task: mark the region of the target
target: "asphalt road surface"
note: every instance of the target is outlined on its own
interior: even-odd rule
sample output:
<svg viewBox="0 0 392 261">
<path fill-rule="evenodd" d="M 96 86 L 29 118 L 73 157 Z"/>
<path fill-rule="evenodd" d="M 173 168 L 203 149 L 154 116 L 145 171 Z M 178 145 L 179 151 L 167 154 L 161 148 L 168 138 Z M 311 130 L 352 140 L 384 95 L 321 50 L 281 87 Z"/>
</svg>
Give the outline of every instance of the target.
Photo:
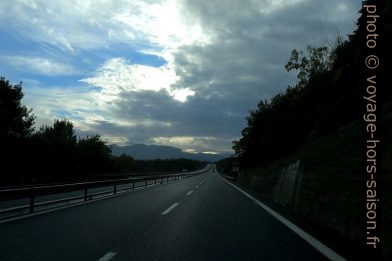
<svg viewBox="0 0 392 261">
<path fill-rule="evenodd" d="M 71 197 L 84 196 L 84 190 L 77 190 L 77 191 L 58 193 L 48 195 L 36 196 L 34 201 L 37 203 L 45 202 L 53 200 L 62 199 Z M 26 198 L 10 200 L 0 201 L 0 210 L 14 207 L 25 206 L 29 207 L 30 198 L 26 196 Z M 88 190 L 89 196 L 93 193 L 103 192 L 107 192 L 107 194 L 113 194 L 113 186 L 107 186 L 103 187 L 92 188 Z M 143 189 L 145 186 L 145 181 L 140 182 L 135 182 L 135 189 Z M 132 183 L 128 184 L 123 184 L 117 185 L 117 189 L 120 190 L 124 188 L 132 188 Z M 154 180 L 150 180 L 147 182 L 147 186 L 153 186 L 155 182 Z M 157 182 L 160 183 L 159 180 L 158 178 Z M 84 201 L 82 199 L 78 201 Z M 171 182 L 172 180 L 168 181 Z"/>
<path fill-rule="evenodd" d="M 0 260 L 183 260 L 328 260 L 325 256 L 249 198 L 229 184 L 218 175 L 210 171 L 205 174 L 153 187 L 55 211 L 0 224 Z"/>
</svg>

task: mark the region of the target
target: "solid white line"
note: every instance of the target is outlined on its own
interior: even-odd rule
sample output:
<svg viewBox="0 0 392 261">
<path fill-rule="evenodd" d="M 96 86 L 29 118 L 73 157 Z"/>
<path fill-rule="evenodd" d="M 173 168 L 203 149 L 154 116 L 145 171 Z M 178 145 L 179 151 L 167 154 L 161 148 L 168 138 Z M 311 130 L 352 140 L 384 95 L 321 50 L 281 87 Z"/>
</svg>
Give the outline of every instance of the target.
<svg viewBox="0 0 392 261">
<path fill-rule="evenodd" d="M 174 204 L 164 211 L 163 211 L 161 215 L 165 215 L 169 213 L 171 211 L 176 207 L 178 206 L 176 205 L 180 205 L 178 203 L 174 203 Z"/>
<path fill-rule="evenodd" d="M 347 260 L 312 236 L 279 214 L 246 192 L 229 182 L 222 178 L 226 182 L 241 192 L 273 216 L 306 241 L 321 253 L 331 260 Z"/>
<path fill-rule="evenodd" d="M 191 193 L 192 195 L 193 190 L 192 190 L 188 192 L 187 195 L 188 197 Z"/>
<path fill-rule="evenodd" d="M 108 261 L 112 259 L 117 253 L 115 252 L 108 252 L 108 253 L 99 259 L 98 261 Z"/>
</svg>

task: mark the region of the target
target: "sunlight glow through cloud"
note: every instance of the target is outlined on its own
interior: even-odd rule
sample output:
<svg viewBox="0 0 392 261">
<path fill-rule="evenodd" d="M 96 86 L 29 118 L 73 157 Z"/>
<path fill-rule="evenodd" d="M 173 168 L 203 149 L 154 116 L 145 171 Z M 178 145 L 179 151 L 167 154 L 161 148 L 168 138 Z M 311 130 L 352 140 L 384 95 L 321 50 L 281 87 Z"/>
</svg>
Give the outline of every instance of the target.
<svg viewBox="0 0 392 261">
<path fill-rule="evenodd" d="M 79 81 L 87 83 L 90 85 L 102 88 L 101 97 L 104 102 L 112 102 L 119 96 L 122 91 L 158 91 L 165 90 L 175 99 L 182 102 L 186 101 L 187 97 L 195 94 L 194 91 L 187 89 L 172 89 L 170 86 L 176 82 L 177 77 L 173 68 L 167 64 L 159 67 L 155 67 L 136 64 L 132 64 L 123 58 L 114 58 L 107 61 L 96 71 L 94 76 L 82 79 Z"/>
<path fill-rule="evenodd" d="M 197 42 L 208 42 L 208 38 L 205 34 L 204 36 L 200 25 L 196 24 L 191 24 L 181 15 L 180 2 L 175 0 L 170 0 L 159 3 L 154 3 L 150 4 L 142 2 L 135 2 L 133 8 L 124 10 L 118 14 L 113 15 L 112 20 L 117 23 L 122 23 L 130 30 L 132 39 L 137 38 L 136 35 L 141 32 L 148 41 L 162 48 L 161 50 L 145 49 L 139 51 L 146 54 L 152 54 L 163 58 L 167 61 L 166 65 L 157 67 L 135 64 L 121 57 L 112 58 L 107 60 L 104 64 L 97 69 L 93 76 L 79 80 L 90 85 L 102 88 L 101 97 L 104 102 L 110 102 L 116 99 L 121 91 L 141 91 L 145 90 L 158 91 L 164 90 L 168 92 L 173 99 L 182 102 L 186 102 L 188 96 L 194 96 L 196 92 L 188 87 L 171 86 L 177 82 L 178 77 L 176 76 L 173 52 L 180 46 Z"/>
<path fill-rule="evenodd" d="M 12 1 L 0 1 L 0 28 L 3 37 L 0 46 L 0 71 L 14 83 L 24 81 L 25 103 L 37 115 L 36 126 L 53 123 L 53 119 L 66 117 L 73 122 L 80 133 L 99 133 L 110 142 L 118 144 L 145 143 L 168 145 L 192 152 L 213 153 L 217 151 L 231 151 L 231 139 L 239 136 L 249 109 L 253 108 L 260 99 L 268 99 L 293 82 L 293 76 L 283 69 L 293 48 L 302 48 L 309 44 L 321 45 L 335 36 L 337 30 L 343 35 L 352 32 L 361 2 L 354 0 L 341 1 L 337 0 L 233 0 L 228 3 L 217 0 L 200 1 L 188 0 L 77 0 L 17 0 Z"/>
</svg>

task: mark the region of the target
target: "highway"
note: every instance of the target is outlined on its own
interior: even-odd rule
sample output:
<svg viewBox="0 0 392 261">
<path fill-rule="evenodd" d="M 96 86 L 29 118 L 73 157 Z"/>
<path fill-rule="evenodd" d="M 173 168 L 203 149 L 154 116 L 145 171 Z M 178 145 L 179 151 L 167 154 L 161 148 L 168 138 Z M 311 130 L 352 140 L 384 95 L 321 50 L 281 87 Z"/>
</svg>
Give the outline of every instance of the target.
<svg viewBox="0 0 392 261">
<path fill-rule="evenodd" d="M 37 203 L 46 202 L 63 198 L 67 198 L 80 196 L 84 196 L 84 190 L 76 190 L 78 191 L 65 192 L 47 195 L 43 195 L 35 197 L 35 200 Z M 29 196 L 25 198 L 1 201 L 0 202 L 0 211 L 4 209 L 15 207 L 24 206 L 28 207 L 30 200 Z M 89 195 L 100 192 L 102 193 L 107 191 L 106 195 L 113 194 L 113 186 L 104 186 L 102 187 L 92 188 L 88 190 Z M 135 182 L 135 189 L 141 189 L 145 188 L 145 181 L 141 182 Z M 132 183 L 127 184 L 122 184 L 117 186 L 118 191 L 119 190 L 127 188 L 132 188 Z M 154 186 L 154 180 L 150 180 L 147 182 L 147 186 Z M 72 202 L 79 202 L 84 200 L 82 199 L 80 200 L 75 200 Z M 160 183 L 160 179 L 156 182 Z M 0 221 L 2 217 L 0 213 Z M 98 196 L 93 196 L 96 197 Z"/>
<path fill-rule="evenodd" d="M 111 197 L 8 222 L 0 222 L 0 260 L 179 260 L 328 260 L 325 256 L 296 233 L 214 172 L 210 171 L 205 174 Z"/>
</svg>

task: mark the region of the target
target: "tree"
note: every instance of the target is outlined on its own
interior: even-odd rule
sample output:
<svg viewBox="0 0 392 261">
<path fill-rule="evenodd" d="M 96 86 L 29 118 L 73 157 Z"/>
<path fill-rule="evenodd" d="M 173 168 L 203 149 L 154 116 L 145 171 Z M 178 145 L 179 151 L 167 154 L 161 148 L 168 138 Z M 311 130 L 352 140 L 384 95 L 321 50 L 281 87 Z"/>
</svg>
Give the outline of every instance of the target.
<svg viewBox="0 0 392 261">
<path fill-rule="evenodd" d="M 233 142 L 233 148 L 236 154 L 239 163 L 242 168 L 249 168 L 254 166 L 267 164 L 293 151 L 301 146 L 307 140 L 318 124 L 320 117 L 326 119 L 325 115 L 329 115 L 331 95 L 333 91 L 331 88 L 331 69 L 333 61 L 331 54 L 331 50 L 327 47 L 316 47 L 308 46 L 306 53 L 302 51 L 293 50 L 290 58 L 285 67 L 287 71 L 298 70 L 298 81 L 295 86 L 290 86 L 283 92 L 277 94 L 269 101 L 260 101 L 256 109 L 250 111 L 250 115 L 247 118 L 247 125 L 242 131 L 242 138 Z"/>
<path fill-rule="evenodd" d="M 22 91 L 22 82 L 16 85 L 13 85 L 7 80 L 3 77 L 0 77 L 0 119 L 1 123 L 0 128 L 0 138 L 4 146 L 4 142 L 8 143 L 12 140 L 20 138 L 24 138 L 30 135 L 34 130 L 33 126 L 34 122 L 34 115 L 32 114 L 32 110 L 21 104 L 21 101 L 24 95 Z"/>
<path fill-rule="evenodd" d="M 287 71 L 295 70 L 299 71 L 297 76 L 298 80 L 297 86 L 304 87 L 310 78 L 318 74 L 329 70 L 331 65 L 330 60 L 330 51 L 328 47 L 313 47 L 309 45 L 307 47 L 307 55 L 302 51 L 297 51 L 295 48 L 292 52 L 289 60 L 285 67 Z"/>
<path fill-rule="evenodd" d="M 54 122 L 53 126 L 50 127 L 46 125 L 41 127 L 37 134 L 50 141 L 53 142 L 64 144 L 76 144 L 76 137 L 74 129 L 72 122 L 69 121 L 65 119 L 63 120 L 56 119 Z"/>
<path fill-rule="evenodd" d="M 36 132 L 33 138 L 35 142 L 34 146 L 37 154 L 39 154 L 41 159 L 37 159 L 38 168 L 45 172 L 51 172 L 62 173 L 74 170 L 77 158 L 76 149 L 77 151 L 77 139 L 73 125 L 71 122 L 65 119 L 61 120 L 55 119 L 53 126 L 42 126 L 38 132 Z M 45 159 L 46 164 L 42 164 L 42 159 Z"/>
<path fill-rule="evenodd" d="M 100 172 L 111 171 L 112 166 L 111 159 L 111 148 L 107 145 L 105 141 L 101 140 L 99 134 L 94 136 L 88 136 L 84 138 L 78 140 L 77 148 L 78 150 L 79 171 L 88 172 L 95 172 L 93 173 Z"/>
<path fill-rule="evenodd" d="M 0 157 L 1 163 L 2 181 L 6 183 L 6 179 L 13 179 L 11 175 L 4 177 L 10 169 L 14 173 L 21 172 L 25 166 L 30 164 L 25 160 L 29 154 L 29 138 L 34 130 L 33 126 L 34 122 L 34 116 L 31 109 L 29 109 L 21 103 L 21 101 L 24 95 L 22 91 L 22 83 L 15 85 L 13 85 L 3 77 L 0 77 L 0 136 L 1 150 Z M 21 161 L 25 164 L 20 164 Z"/>
</svg>

